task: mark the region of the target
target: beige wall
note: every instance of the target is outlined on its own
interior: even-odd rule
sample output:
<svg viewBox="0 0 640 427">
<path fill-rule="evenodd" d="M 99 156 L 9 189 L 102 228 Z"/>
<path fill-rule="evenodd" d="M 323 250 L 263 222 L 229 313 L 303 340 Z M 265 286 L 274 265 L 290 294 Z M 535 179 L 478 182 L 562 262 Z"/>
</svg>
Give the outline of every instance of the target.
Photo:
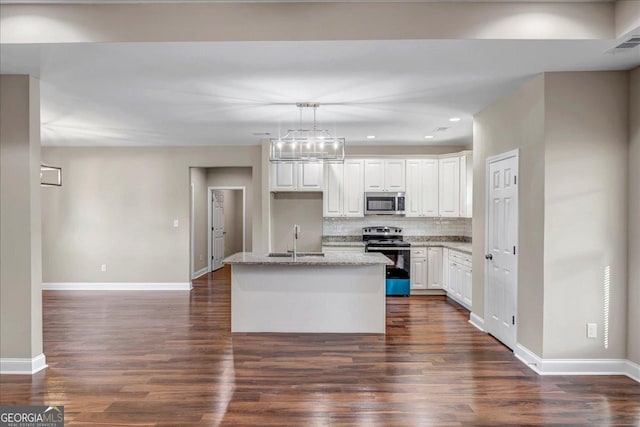
<svg viewBox="0 0 640 427">
<path fill-rule="evenodd" d="M 41 194 L 39 173 L 40 167 L 40 92 L 39 81 L 28 76 L 2 75 L 0 79 L 0 184 L 0 204 L 2 208 L 0 222 L 0 358 L 14 358 L 29 359 L 42 354 L 41 265 L 41 212 L 40 208 Z M 47 191 L 56 192 L 59 188 L 48 188 Z"/>
<path fill-rule="evenodd" d="M 208 204 L 207 173 L 205 168 L 190 168 L 190 177 L 193 188 L 193 198 L 191 206 L 193 211 L 191 227 L 193 228 L 193 240 L 192 244 L 193 256 L 193 273 L 208 267 Z"/>
<path fill-rule="evenodd" d="M 322 251 L 323 216 L 322 193 L 316 192 L 305 193 L 301 192 L 285 192 L 283 193 L 273 193 L 271 204 L 272 222 L 272 236 L 273 252 L 283 252 L 293 249 L 293 225 L 298 224 L 301 228 L 297 245 L 297 251 Z"/>
<path fill-rule="evenodd" d="M 628 234 L 629 238 L 628 257 L 628 296 L 627 300 L 628 320 L 627 325 L 628 329 L 627 356 L 631 361 L 640 364 L 640 66 L 630 72 L 630 116 L 629 138 L 630 142 L 629 161 L 629 211 L 628 215 L 629 227 Z"/>
<path fill-rule="evenodd" d="M 243 167 L 218 167 L 207 169 L 207 186 L 230 187 L 244 186 L 246 189 L 246 244 L 246 251 L 251 252 L 253 247 L 253 224 L 260 216 L 259 214 L 260 210 L 253 208 L 261 205 L 261 188 L 252 186 L 252 183 L 261 175 L 253 173 L 251 168 Z M 265 245 L 263 249 L 256 248 L 256 251 L 267 251 L 265 236 Z M 260 154 L 260 147 L 253 147 Z M 227 220 L 225 214 L 225 221 Z"/>
<path fill-rule="evenodd" d="M 627 227 L 628 84 L 628 72 L 585 72 L 551 73 L 545 75 L 545 136 L 544 287 L 544 358 L 626 358 Z M 604 304 L 603 282 L 605 265 L 611 268 L 610 292 L 609 348 L 605 349 L 603 344 Z M 598 339 L 587 339 L 585 326 L 589 322 L 598 323 Z"/>
<path fill-rule="evenodd" d="M 509 95 L 481 112 L 474 119 L 474 202 L 473 237 L 474 277 L 473 311 L 482 317 L 484 313 L 485 193 L 485 163 L 488 156 L 520 147 L 519 195 L 520 199 L 518 298 L 518 342 L 543 358 L 626 358 L 627 235 L 628 139 L 628 72 L 604 72 L 548 73 L 534 78 Z M 603 343 L 604 303 L 604 266 L 611 268 L 609 336 L 609 348 L 605 349 Z M 598 323 L 598 339 L 586 339 L 587 322 Z"/>
<path fill-rule="evenodd" d="M 189 167 L 251 167 L 255 172 L 247 182 L 249 197 L 256 212 L 261 212 L 261 147 L 219 147 L 159 148 L 66 148 L 42 147 L 43 161 L 64 167 L 65 181 L 61 191 L 46 193 L 43 198 L 43 282 L 190 282 L 190 198 Z M 266 237 L 263 232 L 261 215 L 255 215 L 250 234 L 256 250 L 266 251 Z M 99 272 L 102 263 L 107 263 L 107 272 Z M 173 227 L 173 219 L 179 219 L 179 228 Z"/>
<path fill-rule="evenodd" d="M 616 32 L 615 37 L 619 38 L 634 30 L 638 29 L 640 26 L 640 0 L 617 0 L 615 3 L 615 28 Z"/>
<path fill-rule="evenodd" d="M 311 3 L 301 2 L 209 3 L 195 2 L 178 4 L 124 4 L 4 5 L 0 6 L 0 38 L 5 43 L 143 42 L 160 41 L 331 40 L 460 39 L 613 39 L 615 34 L 614 2 L 395 2 L 325 2 Z"/>
<path fill-rule="evenodd" d="M 476 115 L 474 119 L 474 149 L 473 232 L 473 312 L 484 318 L 485 240 L 486 174 L 486 158 L 519 148 L 520 152 L 519 180 L 520 186 L 519 212 L 520 216 L 519 229 L 520 250 L 518 276 L 518 342 L 538 354 L 542 355 L 543 263 L 544 202 L 544 87 L 545 75 L 539 75 Z"/>
</svg>

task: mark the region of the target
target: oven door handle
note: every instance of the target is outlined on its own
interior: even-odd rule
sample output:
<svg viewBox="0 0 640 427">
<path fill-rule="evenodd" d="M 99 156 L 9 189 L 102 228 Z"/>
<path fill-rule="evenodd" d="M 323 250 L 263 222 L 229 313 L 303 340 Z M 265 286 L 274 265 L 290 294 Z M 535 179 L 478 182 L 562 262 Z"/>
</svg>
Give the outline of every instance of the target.
<svg viewBox="0 0 640 427">
<path fill-rule="evenodd" d="M 367 252 L 375 250 L 380 251 L 409 251 L 411 247 L 367 247 L 366 250 Z"/>
</svg>

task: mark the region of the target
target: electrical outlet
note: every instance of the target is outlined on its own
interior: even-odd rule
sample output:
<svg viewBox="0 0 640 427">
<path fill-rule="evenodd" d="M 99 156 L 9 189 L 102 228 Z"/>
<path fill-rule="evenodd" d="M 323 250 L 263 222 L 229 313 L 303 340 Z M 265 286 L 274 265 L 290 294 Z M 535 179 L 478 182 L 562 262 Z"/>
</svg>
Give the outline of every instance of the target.
<svg viewBox="0 0 640 427">
<path fill-rule="evenodd" d="M 595 323 L 587 323 L 587 338 L 597 338 L 597 324 Z"/>
<path fill-rule="evenodd" d="M 106 272 L 107 270 L 107 266 L 106 264 L 102 264 L 101 267 L 101 272 Z"/>
</svg>

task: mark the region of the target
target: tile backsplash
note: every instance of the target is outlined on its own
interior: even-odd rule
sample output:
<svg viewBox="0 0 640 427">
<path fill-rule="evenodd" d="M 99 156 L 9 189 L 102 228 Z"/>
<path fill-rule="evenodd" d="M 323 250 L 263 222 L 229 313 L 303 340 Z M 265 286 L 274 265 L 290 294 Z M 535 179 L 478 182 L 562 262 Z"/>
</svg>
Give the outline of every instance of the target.
<svg viewBox="0 0 640 427">
<path fill-rule="evenodd" d="M 389 216 L 366 216 L 362 218 L 323 218 L 323 235 L 328 236 L 338 236 L 361 235 L 363 227 L 376 226 L 390 226 L 402 228 L 404 236 L 459 236 L 472 237 L 471 218 L 413 218 Z"/>
</svg>

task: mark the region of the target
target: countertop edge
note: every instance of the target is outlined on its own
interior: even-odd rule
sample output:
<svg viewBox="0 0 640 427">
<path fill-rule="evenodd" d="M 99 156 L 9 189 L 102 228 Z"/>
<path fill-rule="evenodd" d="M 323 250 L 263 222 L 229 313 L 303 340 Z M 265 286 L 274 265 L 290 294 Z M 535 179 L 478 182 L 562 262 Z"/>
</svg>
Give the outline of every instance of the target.
<svg viewBox="0 0 640 427">
<path fill-rule="evenodd" d="M 232 255 L 223 260 L 223 264 L 234 265 L 245 265 L 280 266 L 284 265 L 289 266 L 355 266 L 394 265 L 388 258 L 381 254 L 375 253 L 360 253 L 346 252 L 342 253 L 338 252 L 339 256 L 335 254 L 322 257 L 299 257 L 295 261 L 290 258 L 278 257 L 268 257 L 267 254 L 245 253 L 240 252 Z"/>
</svg>

